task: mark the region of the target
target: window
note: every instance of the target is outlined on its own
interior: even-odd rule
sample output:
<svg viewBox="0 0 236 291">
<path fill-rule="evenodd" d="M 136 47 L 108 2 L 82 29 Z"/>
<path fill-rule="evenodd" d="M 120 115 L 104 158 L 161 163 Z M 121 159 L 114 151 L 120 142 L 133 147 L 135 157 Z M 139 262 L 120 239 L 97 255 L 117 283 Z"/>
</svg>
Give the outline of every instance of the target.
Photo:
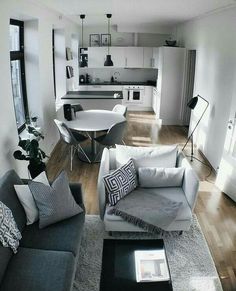
<svg viewBox="0 0 236 291">
<path fill-rule="evenodd" d="M 26 116 L 28 116 L 28 109 L 26 91 L 25 73 L 24 58 L 24 23 L 20 21 L 10 19 L 10 49 L 11 69 L 11 73 L 12 89 L 14 105 L 17 127 L 20 133 L 25 127 L 26 120 Z"/>
</svg>

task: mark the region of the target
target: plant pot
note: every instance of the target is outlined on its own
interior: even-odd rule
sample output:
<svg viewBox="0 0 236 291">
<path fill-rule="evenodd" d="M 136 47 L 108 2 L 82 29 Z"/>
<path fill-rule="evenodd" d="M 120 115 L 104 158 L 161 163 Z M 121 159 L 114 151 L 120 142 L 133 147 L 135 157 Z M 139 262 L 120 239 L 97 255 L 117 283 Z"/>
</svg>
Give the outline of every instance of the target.
<svg viewBox="0 0 236 291">
<path fill-rule="evenodd" d="M 44 162 L 39 163 L 33 162 L 35 161 L 30 161 L 29 166 L 28 164 L 28 169 L 30 173 L 32 179 L 34 179 L 36 177 L 42 172 L 46 169 L 46 166 Z"/>
</svg>

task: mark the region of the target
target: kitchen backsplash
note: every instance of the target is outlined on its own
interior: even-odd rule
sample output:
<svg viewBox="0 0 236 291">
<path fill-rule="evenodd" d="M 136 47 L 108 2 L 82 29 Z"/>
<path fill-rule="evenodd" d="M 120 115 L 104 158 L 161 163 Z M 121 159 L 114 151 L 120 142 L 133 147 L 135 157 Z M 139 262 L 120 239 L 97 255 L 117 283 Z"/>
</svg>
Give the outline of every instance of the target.
<svg viewBox="0 0 236 291">
<path fill-rule="evenodd" d="M 115 80 L 116 81 L 124 81 L 141 82 L 149 80 L 156 81 L 157 79 L 158 70 L 156 69 L 127 69 L 107 68 L 103 69 L 97 68 L 98 69 L 86 68 L 80 68 L 79 71 L 79 75 L 84 74 L 82 75 L 89 74 L 90 76 L 90 80 L 93 82 L 97 82 L 110 81 L 112 76 Z"/>
</svg>

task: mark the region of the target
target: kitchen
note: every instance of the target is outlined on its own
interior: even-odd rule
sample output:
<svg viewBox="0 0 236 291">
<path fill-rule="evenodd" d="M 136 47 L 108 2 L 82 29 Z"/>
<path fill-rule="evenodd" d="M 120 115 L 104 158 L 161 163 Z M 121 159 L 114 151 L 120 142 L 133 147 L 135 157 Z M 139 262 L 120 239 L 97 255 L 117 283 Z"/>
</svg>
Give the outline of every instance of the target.
<svg viewBox="0 0 236 291">
<path fill-rule="evenodd" d="M 67 93 L 60 98 L 60 104 L 71 104 L 80 103 L 84 109 L 101 109 L 110 110 L 117 104 L 122 104 L 127 106 L 128 110 L 147 111 L 154 111 L 159 122 L 166 125 L 179 125 L 188 124 L 189 120 L 189 112 L 186 113 L 186 105 L 192 89 L 188 79 L 190 74 L 193 74 L 195 68 L 190 68 L 189 64 L 195 60 L 193 55 L 190 63 L 190 52 L 183 48 L 178 47 L 174 44 L 170 42 L 166 43 L 163 37 L 159 47 L 145 46 L 141 46 L 148 41 L 140 43 L 141 35 L 137 34 L 133 34 L 133 42 L 124 47 L 119 43 L 112 42 L 113 46 L 92 46 L 88 43 L 85 44 L 86 48 L 80 48 L 80 59 L 85 60 L 85 65 L 78 68 L 78 77 L 67 78 Z M 104 66 L 108 49 L 114 66 Z M 66 64 L 70 64 L 71 60 L 67 60 Z M 78 79 L 79 86 L 74 81 Z M 114 32 L 112 30 L 112 41 Z M 149 40 L 148 45 L 152 45 Z"/>
</svg>

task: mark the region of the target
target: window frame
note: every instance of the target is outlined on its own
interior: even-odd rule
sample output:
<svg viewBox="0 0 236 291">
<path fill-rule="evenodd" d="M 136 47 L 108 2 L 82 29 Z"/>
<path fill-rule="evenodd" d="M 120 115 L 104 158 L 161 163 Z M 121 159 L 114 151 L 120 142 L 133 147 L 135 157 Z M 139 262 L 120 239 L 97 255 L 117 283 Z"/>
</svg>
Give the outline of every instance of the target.
<svg viewBox="0 0 236 291">
<path fill-rule="evenodd" d="M 28 107 L 27 94 L 26 87 L 25 70 L 25 66 L 24 47 L 24 22 L 22 21 L 17 20 L 13 19 L 10 19 L 10 25 L 14 25 L 19 27 L 19 50 L 17 51 L 10 51 L 10 62 L 18 60 L 20 62 L 21 74 L 21 85 L 23 102 L 25 117 L 24 115 L 25 121 L 25 123 L 18 128 L 18 133 L 21 133 L 26 127 L 27 118 L 29 115 Z M 15 107 L 14 105 L 14 109 L 15 111 Z"/>
</svg>

